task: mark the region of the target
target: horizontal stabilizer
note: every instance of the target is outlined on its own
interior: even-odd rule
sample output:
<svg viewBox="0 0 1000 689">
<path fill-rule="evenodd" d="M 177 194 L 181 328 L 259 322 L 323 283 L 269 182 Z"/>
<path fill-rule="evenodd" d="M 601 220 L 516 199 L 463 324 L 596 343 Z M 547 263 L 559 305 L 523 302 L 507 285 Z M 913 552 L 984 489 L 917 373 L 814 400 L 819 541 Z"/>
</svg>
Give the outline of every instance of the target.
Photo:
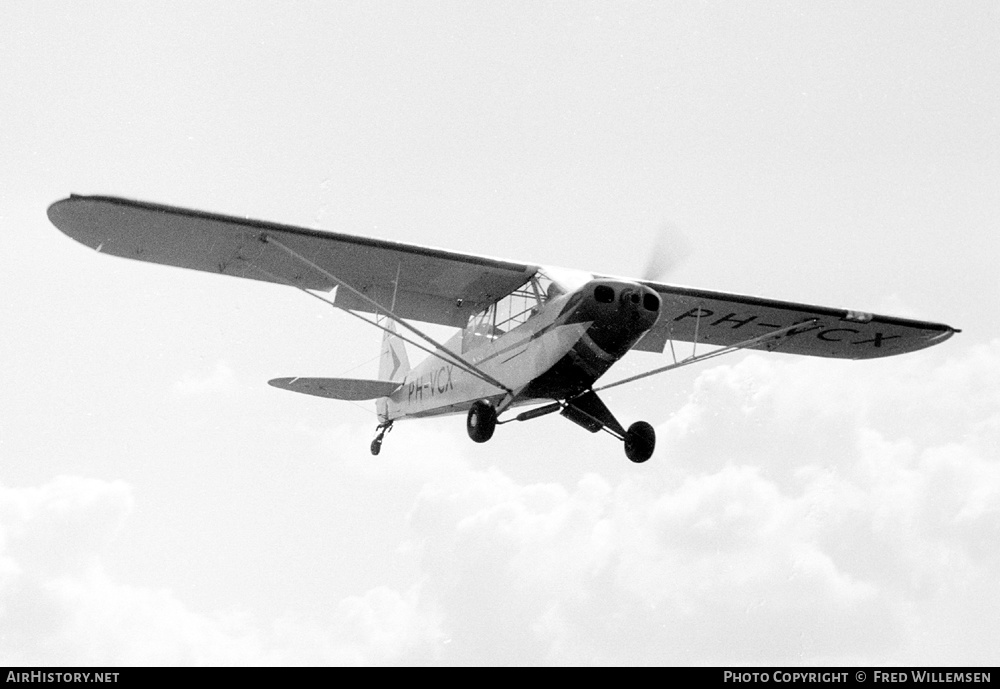
<svg viewBox="0 0 1000 689">
<path fill-rule="evenodd" d="M 401 383 L 379 380 L 332 378 L 280 378 L 267 381 L 271 386 L 295 392 L 334 399 L 355 401 L 376 399 L 389 396 L 400 387 Z"/>
</svg>

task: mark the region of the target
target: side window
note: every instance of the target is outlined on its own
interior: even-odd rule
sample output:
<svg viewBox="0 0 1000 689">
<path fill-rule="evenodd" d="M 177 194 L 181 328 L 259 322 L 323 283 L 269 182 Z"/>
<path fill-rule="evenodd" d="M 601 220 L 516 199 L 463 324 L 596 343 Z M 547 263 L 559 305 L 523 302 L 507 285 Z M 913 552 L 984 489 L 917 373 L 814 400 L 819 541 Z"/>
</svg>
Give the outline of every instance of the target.
<svg viewBox="0 0 1000 689">
<path fill-rule="evenodd" d="M 547 292 L 553 283 L 541 273 L 537 273 L 527 282 L 482 311 L 471 316 L 463 333 L 462 350 L 466 352 L 489 343 L 527 321 L 547 300 Z"/>
<path fill-rule="evenodd" d="M 494 303 L 486 309 L 471 316 L 463 332 L 462 343 L 462 351 L 467 352 L 489 343 L 497 337 L 493 324 L 495 320 L 496 304 Z"/>
</svg>

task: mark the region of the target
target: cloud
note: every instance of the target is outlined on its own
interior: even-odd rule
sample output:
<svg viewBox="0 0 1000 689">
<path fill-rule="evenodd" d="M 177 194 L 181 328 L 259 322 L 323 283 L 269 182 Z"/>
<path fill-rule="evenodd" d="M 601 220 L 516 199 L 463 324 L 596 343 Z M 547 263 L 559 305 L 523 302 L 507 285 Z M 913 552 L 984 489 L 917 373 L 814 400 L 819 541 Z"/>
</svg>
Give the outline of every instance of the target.
<svg viewBox="0 0 1000 689">
<path fill-rule="evenodd" d="M 932 663 L 995 662 L 1000 600 L 993 583 L 1000 575 L 995 543 L 1000 531 L 1000 464 L 993 438 L 999 390 L 1000 342 L 973 348 L 936 366 L 915 359 L 845 377 L 840 362 L 782 360 L 753 355 L 736 364 L 709 369 L 699 376 L 689 402 L 659 430 L 666 468 L 610 484 L 604 477 L 587 476 L 570 490 L 559 484 L 519 485 L 495 469 L 425 487 L 410 519 L 423 547 L 425 572 L 451 639 L 444 661 L 488 663 Z M 961 414 L 940 408 L 960 399 Z M 957 636 L 964 642 L 948 646 L 936 642 Z"/>
<path fill-rule="evenodd" d="M 186 372 L 180 381 L 175 382 L 172 389 L 175 394 L 182 397 L 190 397 L 211 394 L 217 394 L 230 392 L 236 387 L 236 381 L 234 373 L 230 366 L 224 361 L 220 361 L 210 374 L 199 376 Z"/>
<path fill-rule="evenodd" d="M 131 490 L 123 483 L 62 476 L 38 488 L 0 487 L 0 656 L 10 665 L 220 665 L 369 664 L 402 662 L 409 658 L 431 659 L 440 640 L 433 618 L 420 611 L 416 587 L 402 594 L 382 586 L 339 603 L 328 625 L 320 628 L 285 619 L 264 623 L 246 614 L 193 611 L 169 591 L 126 585 L 114 581 L 103 568 L 100 554 L 113 539 L 133 506 Z"/>
<path fill-rule="evenodd" d="M 349 597 L 340 602 L 337 609 L 335 630 L 342 663 L 361 665 L 388 663 L 427 663 L 436 661 L 442 637 L 434 617 L 421 610 L 419 585 L 404 594 L 387 587 L 376 587 L 362 596 Z"/>
<path fill-rule="evenodd" d="M 17 568 L 35 576 L 60 576 L 84 570 L 117 533 L 132 507 L 132 497 L 127 485 L 120 481 L 109 482 L 68 476 L 60 476 L 40 488 L 0 489 L 0 537 L 4 556 L 17 562 Z"/>
<path fill-rule="evenodd" d="M 879 601 L 875 584 L 841 570 L 815 541 L 817 526 L 803 519 L 808 504 L 782 494 L 750 467 L 731 467 L 717 473 L 695 478 L 659 494 L 630 479 L 614 489 L 600 476 L 585 476 L 572 492 L 550 484 L 518 486 L 495 472 L 485 472 L 479 485 L 464 493 L 427 490 L 413 516 L 414 527 L 424 535 L 427 574 L 442 609 L 442 628 L 452 634 L 445 661 L 465 663 L 595 663 L 796 662 L 803 631 L 811 631 L 813 645 L 828 650 L 865 652 L 873 640 L 851 635 L 851 625 L 865 619 L 876 634 L 890 611 Z M 821 628 L 811 625 L 818 615 L 826 618 Z M 447 527 L 439 522 L 446 513 L 452 516 Z"/>
<path fill-rule="evenodd" d="M 0 488 L 0 655 L 25 664 L 592 664 L 995 664 L 1000 600 L 995 584 L 1000 576 L 1000 460 L 996 444 L 1000 403 L 1000 342 L 968 348 L 939 363 L 920 355 L 873 365 L 754 356 L 701 372 L 686 403 L 659 429 L 660 449 L 650 463 L 613 475 L 588 474 L 566 482 L 517 480 L 494 467 L 480 468 L 462 459 L 463 447 L 428 427 L 410 429 L 412 452 L 376 462 L 338 454 L 338 471 L 353 481 L 391 485 L 393 500 L 409 495 L 413 505 L 399 543 L 400 558 L 412 560 L 412 579 L 401 587 L 380 586 L 335 601 L 323 623 L 260 619 L 233 611 L 193 611 L 169 592 L 116 583 L 101 568 L 101 554 L 132 510 L 132 491 L 123 483 L 63 477 L 37 488 Z M 352 431 L 334 425 L 330 430 L 300 429 L 315 442 L 335 451 Z"/>
</svg>

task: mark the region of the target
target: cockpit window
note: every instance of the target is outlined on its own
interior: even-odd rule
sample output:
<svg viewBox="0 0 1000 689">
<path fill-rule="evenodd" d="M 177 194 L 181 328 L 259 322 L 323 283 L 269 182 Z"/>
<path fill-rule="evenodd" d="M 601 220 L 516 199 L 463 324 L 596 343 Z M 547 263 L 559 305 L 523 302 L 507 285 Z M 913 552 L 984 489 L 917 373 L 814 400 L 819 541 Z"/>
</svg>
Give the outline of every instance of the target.
<svg viewBox="0 0 1000 689">
<path fill-rule="evenodd" d="M 527 321 L 545 302 L 563 293 L 560 287 L 540 271 L 520 287 L 483 310 L 470 317 L 463 336 L 463 351 L 467 351 L 492 341 Z"/>
</svg>

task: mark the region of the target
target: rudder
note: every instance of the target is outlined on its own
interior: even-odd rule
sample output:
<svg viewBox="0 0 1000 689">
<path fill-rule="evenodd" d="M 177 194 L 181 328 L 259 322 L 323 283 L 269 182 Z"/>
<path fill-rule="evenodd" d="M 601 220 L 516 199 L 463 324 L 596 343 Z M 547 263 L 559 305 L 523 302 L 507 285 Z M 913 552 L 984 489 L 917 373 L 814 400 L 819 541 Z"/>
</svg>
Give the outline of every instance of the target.
<svg viewBox="0 0 1000 689">
<path fill-rule="evenodd" d="M 387 329 L 383 336 L 378 377 L 381 380 L 397 382 L 402 382 L 410 370 L 410 366 L 403 339 L 396 332 L 395 323 L 390 321 L 386 323 Z M 387 400 L 383 398 L 375 403 L 380 421 L 387 421 Z"/>
</svg>

